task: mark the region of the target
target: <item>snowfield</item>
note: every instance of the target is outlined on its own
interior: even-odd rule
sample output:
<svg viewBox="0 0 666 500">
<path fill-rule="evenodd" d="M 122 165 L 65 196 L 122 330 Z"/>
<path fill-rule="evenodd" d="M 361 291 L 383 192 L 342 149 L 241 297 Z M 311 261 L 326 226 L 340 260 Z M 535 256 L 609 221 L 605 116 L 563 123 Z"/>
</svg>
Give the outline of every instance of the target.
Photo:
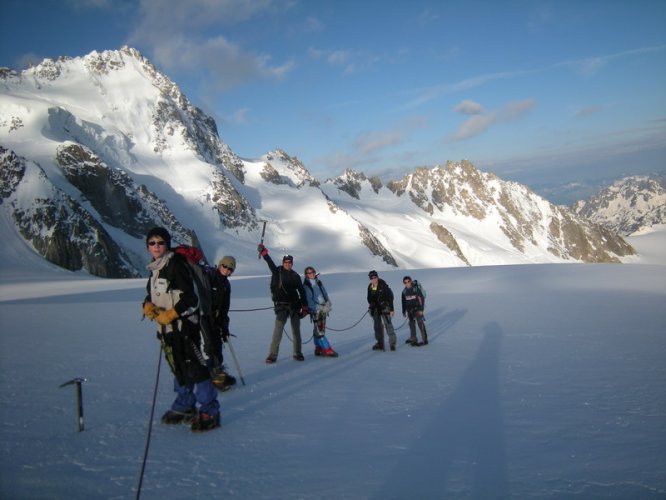
<svg viewBox="0 0 666 500">
<path fill-rule="evenodd" d="M 336 499 L 547 498 L 664 499 L 666 493 L 666 234 L 664 229 L 628 240 L 644 257 L 623 265 L 549 264 L 379 272 L 398 296 L 405 273 L 421 281 L 427 291 L 428 347 L 410 347 L 403 343 L 408 334 L 399 311 L 394 320 L 399 340 L 397 352 L 374 353 L 371 320 L 365 315 L 366 273 L 335 273 L 321 276 L 333 300 L 329 337 L 340 358 L 315 359 L 311 340 L 304 345 L 305 363 L 293 362 L 289 337 L 284 338 L 276 365 L 264 364 L 273 324 L 267 276 L 243 275 L 243 262 L 257 256 L 239 258 L 238 276 L 232 277 L 232 341 L 246 383 L 220 395 L 223 427 L 209 433 L 194 434 L 185 426 L 163 426 L 158 419 L 172 401 L 172 381 L 166 362 L 160 362 L 154 325 L 140 319 L 145 280 L 102 280 L 54 269 L 38 259 L 20 264 L 25 248 L 5 248 L 0 269 L 0 497 L 8 499 L 135 499 L 147 434 L 153 391 L 160 365 L 156 412 L 140 498 Z M 83 377 L 85 431 L 78 432 L 74 386 L 58 387 L 74 377 Z M 322 254 L 322 262 L 300 262 L 296 253 L 295 269 L 343 259 Z M 310 339 L 311 325 L 302 321 L 303 341 Z M 236 373 L 227 349 L 227 366 Z"/>
</svg>

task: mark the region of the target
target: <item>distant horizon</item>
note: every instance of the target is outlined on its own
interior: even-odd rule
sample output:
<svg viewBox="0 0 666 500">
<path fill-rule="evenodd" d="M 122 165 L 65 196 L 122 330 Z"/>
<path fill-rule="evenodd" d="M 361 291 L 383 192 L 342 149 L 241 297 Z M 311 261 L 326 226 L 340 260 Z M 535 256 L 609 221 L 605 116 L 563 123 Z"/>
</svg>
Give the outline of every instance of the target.
<svg viewBox="0 0 666 500">
<path fill-rule="evenodd" d="M 18 69 L 47 58 L 84 56 L 92 51 L 117 50 L 124 45 L 135 47 L 180 87 L 188 98 L 216 121 L 220 138 L 241 157 L 253 159 L 277 148 L 299 158 L 316 178 L 338 177 L 347 168 L 384 178 L 400 178 L 415 168 L 468 159 L 478 168 L 554 196 L 569 196 L 555 189 L 571 183 L 599 184 L 626 176 L 666 173 L 666 32 L 666 3 L 659 0 L 627 2 L 500 2 L 470 1 L 362 2 L 358 4 L 325 0 L 316 3 L 268 0 L 246 4 L 139 0 L 69 0 L 65 2 L 3 2 L 0 6 L 0 65 Z"/>
</svg>

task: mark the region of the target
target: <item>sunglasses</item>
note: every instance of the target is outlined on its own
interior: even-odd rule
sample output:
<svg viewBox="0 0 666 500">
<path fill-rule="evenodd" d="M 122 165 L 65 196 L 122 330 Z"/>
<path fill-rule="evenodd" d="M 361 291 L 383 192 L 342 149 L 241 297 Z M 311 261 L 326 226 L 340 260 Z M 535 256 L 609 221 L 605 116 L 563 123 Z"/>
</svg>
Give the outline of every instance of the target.
<svg viewBox="0 0 666 500">
<path fill-rule="evenodd" d="M 156 245 L 161 246 L 165 246 L 167 242 L 163 241 L 158 241 L 152 240 L 154 241 L 149 241 L 148 244 L 151 247 Z"/>
<path fill-rule="evenodd" d="M 223 264 L 222 263 L 221 267 L 230 271 L 230 273 L 233 273 L 235 269 L 231 267 L 227 266 Z"/>
<path fill-rule="evenodd" d="M 373 277 L 369 277 L 369 280 L 378 279 L 378 276 L 371 276 Z"/>
<path fill-rule="evenodd" d="M 411 283 L 411 280 L 406 280 L 402 282 L 405 284 Z"/>
<path fill-rule="evenodd" d="M 309 270 L 305 272 L 307 273 L 305 274 L 316 274 L 314 270 Z"/>
</svg>

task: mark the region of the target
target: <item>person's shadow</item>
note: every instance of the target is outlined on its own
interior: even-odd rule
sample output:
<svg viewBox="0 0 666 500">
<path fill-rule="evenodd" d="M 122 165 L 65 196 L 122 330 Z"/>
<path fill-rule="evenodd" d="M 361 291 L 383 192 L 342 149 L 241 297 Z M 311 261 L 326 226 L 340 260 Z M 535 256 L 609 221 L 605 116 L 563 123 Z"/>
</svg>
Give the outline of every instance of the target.
<svg viewBox="0 0 666 500">
<path fill-rule="evenodd" d="M 484 335 L 474 359 L 465 372 L 455 390 L 432 415 L 431 422 L 392 471 L 387 475 L 389 479 L 372 498 L 378 499 L 430 499 L 458 498 L 499 499 L 510 497 L 508 483 L 499 381 L 499 354 L 503 333 L 500 326 L 493 322 L 484 327 Z"/>
</svg>

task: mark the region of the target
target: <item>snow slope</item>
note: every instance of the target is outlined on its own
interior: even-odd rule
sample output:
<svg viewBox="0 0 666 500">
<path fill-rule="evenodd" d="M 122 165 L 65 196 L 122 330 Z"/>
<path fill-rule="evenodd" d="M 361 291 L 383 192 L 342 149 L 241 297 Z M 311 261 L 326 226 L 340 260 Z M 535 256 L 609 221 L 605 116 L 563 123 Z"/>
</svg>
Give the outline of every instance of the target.
<svg viewBox="0 0 666 500">
<path fill-rule="evenodd" d="M 596 498 L 666 498 L 666 284 L 665 231 L 630 241 L 662 252 L 643 263 L 616 265 L 557 264 L 414 270 L 408 272 L 423 283 L 428 293 L 427 315 L 431 344 L 417 349 L 403 344 L 408 332 L 399 313 L 394 320 L 399 338 L 398 352 L 373 353 L 371 321 L 365 314 L 366 273 L 345 273 L 322 275 L 333 301 L 329 337 L 341 357 L 334 359 L 314 358 L 311 340 L 304 346 L 305 363 L 292 362 L 288 337 L 284 339 L 277 365 L 264 364 L 273 323 L 266 276 L 234 276 L 231 319 L 234 345 L 246 383 L 222 395 L 222 428 L 196 436 L 185 426 L 163 427 L 158 419 L 172 401 L 171 378 L 165 363 L 161 363 L 155 419 L 141 495 L 145 499 L 206 498 L 277 499 Z M 0 274 L 0 498 L 29 499 L 135 498 L 160 354 L 152 323 L 140 320 L 144 280 L 101 280 L 16 261 L 11 270 L 3 263 Z M 75 388 L 58 386 L 74 377 L 83 377 L 85 431 L 77 432 Z M 379 272 L 398 294 L 404 271 Z M 310 323 L 303 321 L 304 340 L 310 339 Z"/>
</svg>

